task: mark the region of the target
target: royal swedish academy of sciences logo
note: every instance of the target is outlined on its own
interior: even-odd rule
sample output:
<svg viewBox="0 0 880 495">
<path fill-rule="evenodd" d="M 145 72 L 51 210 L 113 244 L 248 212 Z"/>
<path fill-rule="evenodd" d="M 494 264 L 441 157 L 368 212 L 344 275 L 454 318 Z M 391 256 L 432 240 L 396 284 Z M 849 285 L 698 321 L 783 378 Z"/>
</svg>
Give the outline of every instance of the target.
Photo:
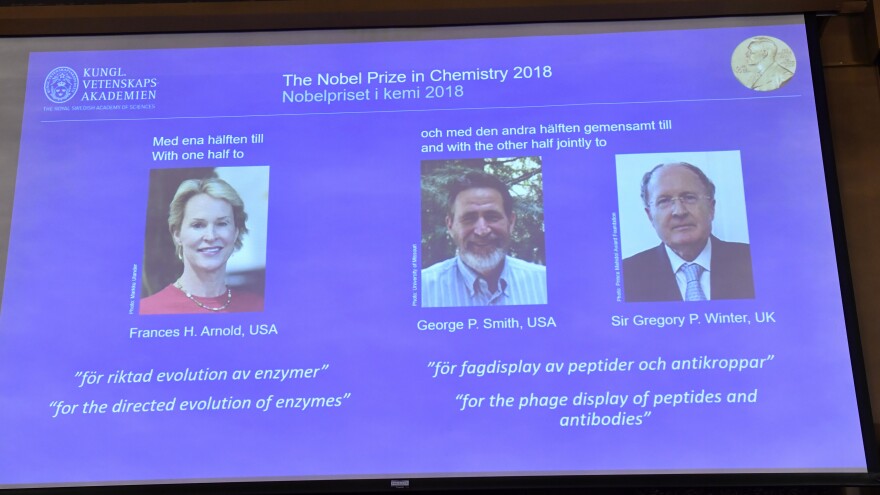
<svg viewBox="0 0 880 495">
<path fill-rule="evenodd" d="M 47 76 L 44 83 L 44 92 L 46 97 L 51 101 L 55 103 L 64 103 L 72 99 L 78 90 L 79 80 L 76 72 L 72 69 L 68 67 L 57 67 L 50 72 Z"/>
</svg>

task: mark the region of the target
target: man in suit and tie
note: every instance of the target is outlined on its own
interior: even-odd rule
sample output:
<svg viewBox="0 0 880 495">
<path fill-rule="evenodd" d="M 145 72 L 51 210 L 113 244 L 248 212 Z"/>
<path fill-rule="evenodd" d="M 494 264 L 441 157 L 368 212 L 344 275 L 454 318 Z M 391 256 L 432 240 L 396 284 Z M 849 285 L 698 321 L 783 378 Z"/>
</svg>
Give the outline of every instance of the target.
<svg viewBox="0 0 880 495">
<path fill-rule="evenodd" d="M 624 259 L 623 270 L 625 298 L 626 302 L 663 301 L 694 301 L 724 299 L 748 299 L 754 296 L 750 248 L 748 244 L 721 241 L 711 233 L 715 212 L 715 186 L 702 170 L 689 163 L 679 162 L 658 165 L 643 176 L 641 194 L 647 216 L 662 242 L 657 246 Z"/>
</svg>

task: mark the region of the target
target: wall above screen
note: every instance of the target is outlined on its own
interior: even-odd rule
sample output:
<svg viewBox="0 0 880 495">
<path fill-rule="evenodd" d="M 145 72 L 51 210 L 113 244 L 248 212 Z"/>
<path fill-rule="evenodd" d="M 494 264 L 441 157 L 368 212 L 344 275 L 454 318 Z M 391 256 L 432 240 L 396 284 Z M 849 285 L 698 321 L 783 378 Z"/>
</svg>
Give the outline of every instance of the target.
<svg viewBox="0 0 880 495">
<path fill-rule="evenodd" d="M 22 36 L 226 31 L 456 25 L 460 24 L 579 21 L 596 21 L 769 14 L 829 13 L 847 13 L 864 10 L 864 2 L 841 2 L 837 0 L 744 0 L 736 2 L 707 2 L 699 0 L 557 0 L 508 3 L 501 5 L 491 0 L 462 1 L 426 0 L 415 3 L 404 0 L 386 0 L 366 3 L 343 0 L 260 0 L 256 1 L 205 1 L 144 3 L 100 1 L 80 2 L 87 5 L 71 5 L 67 2 L 42 2 L 37 6 L 22 2 L 8 2 L 8 6 L 0 7 L 0 35 Z"/>
</svg>

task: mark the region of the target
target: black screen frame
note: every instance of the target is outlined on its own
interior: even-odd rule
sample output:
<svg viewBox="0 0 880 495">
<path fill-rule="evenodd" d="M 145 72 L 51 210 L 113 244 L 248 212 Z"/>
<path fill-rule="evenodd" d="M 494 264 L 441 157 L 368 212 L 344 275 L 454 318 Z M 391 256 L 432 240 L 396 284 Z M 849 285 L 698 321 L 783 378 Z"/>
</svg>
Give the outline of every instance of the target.
<svg viewBox="0 0 880 495">
<path fill-rule="evenodd" d="M 107 486 L 70 486 L 43 488 L 12 489 L 3 493 L 106 493 L 119 491 L 145 493 L 279 493 L 384 492 L 399 489 L 395 482 L 406 481 L 404 489 L 424 492 L 435 492 L 451 490 L 470 490 L 563 491 L 571 489 L 594 488 L 793 486 L 872 486 L 880 484 L 880 468 L 874 436 L 874 426 L 868 398 L 868 391 L 847 248 L 840 194 L 830 132 L 821 59 L 818 40 L 820 17 L 807 12 L 805 19 L 808 39 L 828 197 L 852 367 L 858 402 L 868 473 L 763 473 L 578 475 L 574 476 L 432 477 L 401 480 L 383 479 L 283 481 L 257 481 L 197 483 L 156 483 L 145 480 L 143 484 L 126 484 Z M 3 166 L 3 185 L 0 193 L 6 200 L 0 202 L 0 248 L 0 281 L 5 276 L 6 250 L 9 240 L 9 223 L 14 196 L 14 178 L 18 153 L 16 149 L 3 152 L 0 161 Z M 24 82 L 3 81 L 0 91 L 0 97 L 5 98 L 20 91 L 19 101 L 23 100 Z M 434 26 L 460 26 L 483 25 L 469 22 L 452 22 L 439 18 Z M 2 129 L 6 135 L 19 139 L 22 129 Z M 399 23 L 390 23 L 381 27 L 415 27 Z M 130 33 L 115 33 L 106 37 L 123 36 Z M 209 31 L 219 34 L 237 31 Z M 0 286 L 0 303 L 2 303 L 2 286 Z M 11 170 L 5 163 L 13 163 Z M 501 20 L 494 24 L 507 24 Z"/>
</svg>

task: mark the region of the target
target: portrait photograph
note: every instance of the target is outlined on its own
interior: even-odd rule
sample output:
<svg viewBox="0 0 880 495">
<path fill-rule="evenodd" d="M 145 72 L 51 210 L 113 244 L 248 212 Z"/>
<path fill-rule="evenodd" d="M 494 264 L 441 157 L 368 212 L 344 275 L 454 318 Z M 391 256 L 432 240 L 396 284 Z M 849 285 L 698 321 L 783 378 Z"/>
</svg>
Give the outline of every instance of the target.
<svg viewBox="0 0 880 495">
<path fill-rule="evenodd" d="M 250 312 L 262 312 L 265 284 L 268 214 L 269 166 L 250 167 L 215 167 L 156 169 L 150 170 L 150 176 L 139 314 L 168 314 Z"/>
<path fill-rule="evenodd" d="M 547 304 L 542 169 L 541 157 L 423 160 L 421 167 L 422 220 L 421 227 L 421 307 L 446 307 Z"/>
<path fill-rule="evenodd" d="M 754 299 L 754 289 L 740 151 L 724 151 L 636 154 L 615 155 L 624 293 L 625 302 L 664 301 L 704 301 L 716 299 Z"/>
</svg>

